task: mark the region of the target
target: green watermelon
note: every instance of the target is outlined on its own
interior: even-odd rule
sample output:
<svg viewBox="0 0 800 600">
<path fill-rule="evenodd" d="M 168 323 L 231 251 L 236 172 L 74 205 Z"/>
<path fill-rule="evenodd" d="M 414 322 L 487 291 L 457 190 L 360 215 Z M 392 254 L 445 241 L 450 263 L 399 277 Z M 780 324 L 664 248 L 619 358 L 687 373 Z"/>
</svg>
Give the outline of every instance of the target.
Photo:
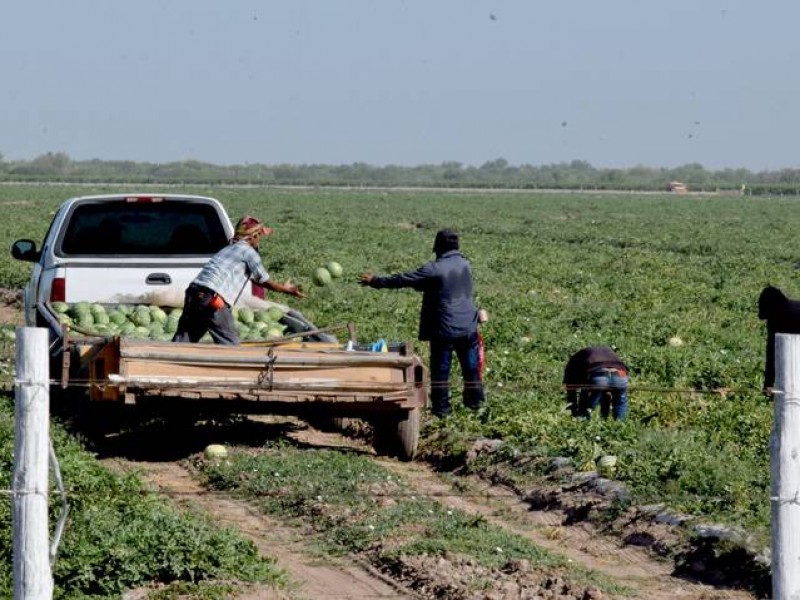
<svg viewBox="0 0 800 600">
<path fill-rule="evenodd" d="M 283 330 L 278 327 L 271 327 L 267 330 L 266 335 L 267 339 L 273 339 L 283 337 Z"/>
<path fill-rule="evenodd" d="M 337 279 L 341 277 L 343 273 L 343 269 L 341 265 L 337 262 L 331 261 L 326 264 L 326 268 L 329 272 L 332 278 L 336 278 Z"/>
<path fill-rule="evenodd" d="M 313 272 L 312 278 L 315 284 L 319 286 L 324 286 L 328 285 L 332 282 L 332 278 L 330 273 L 327 269 L 323 267 L 319 267 Z"/>
<path fill-rule="evenodd" d="M 127 321 L 127 315 L 121 311 L 117 309 L 107 313 L 108 318 L 109 322 L 117 325 L 121 325 Z"/>
<path fill-rule="evenodd" d="M 147 310 L 137 310 L 131 315 L 131 321 L 139 327 L 146 327 L 150 324 L 152 320 L 151 313 Z"/>
<path fill-rule="evenodd" d="M 67 303 L 63 302 L 55 302 L 51 304 L 52 309 L 58 314 L 62 314 L 67 313 L 70 307 Z"/>
<path fill-rule="evenodd" d="M 70 315 L 74 318 L 78 317 L 82 314 L 91 314 L 91 305 L 87 302 L 79 302 L 72 305 L 68 311 Z"/>
<path fill-rule="evenodd" d="M 267 311 L 269 315 L 269 320 L 274 322 L 278 322 L 282 317 L 283 319 L 284 314 L 282 310 L 276 307 L 270 307 Z"/>
<path fill-rule="evenodd" d="M 253 324 L 255 317 L 253 310 L 247 307 L 241 307 L 238 312 L 239 321 L 248 325 Z"/>
</svg>

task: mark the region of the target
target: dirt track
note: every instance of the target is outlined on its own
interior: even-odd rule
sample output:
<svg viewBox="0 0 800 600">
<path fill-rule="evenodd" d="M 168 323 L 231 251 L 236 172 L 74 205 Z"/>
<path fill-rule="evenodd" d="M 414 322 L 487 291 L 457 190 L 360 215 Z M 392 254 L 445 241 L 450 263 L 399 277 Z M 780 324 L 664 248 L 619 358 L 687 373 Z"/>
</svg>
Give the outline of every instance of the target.
<svg viewBox="0 0 800 600">
<path fill-rule="evenodd" d="M 711 586 L 695 583 L 673 575 L 671 563 L 655 559 L 642 548 L 623 545 L 618 539 L 600 535 L 587 524 L 564 525 L 565 515 L 557 510 L 535 511 L 508 490 L 472 481 L 469 495 L 458 492 L 425 464 L 375 458 L 380 464 L 406 480 L 419 494 L 434 497 L 448 507 L 481 516 L 491 523 L 530 539 L 540 546 L 563 556 L 576 564 L 604 574 L 631 591 L 631 597 L 653 600 L 681 599 L 686 600 L 743 600 L 756 598 L 747 592 L 717 589 Z M 254 542 L 262 553 L 276 558 L 279 565 L 286 570 L 295 585 L 285 593 L 266 587 L 246 589 L 239 598 L 317 599 L 418 598 L 435 596 L 421 595 L 402 583 L 393 581 L 358 558 L 334 559 L 317 555 L 311 538 L 301 528 L 285 524 L 262 514 L 246 503 L 220 493 L 206 491 L 195 481 L 185 460 L 167 460 L 111 457 L 104 460 L 115 469 L 138 469 L 153 488 L 168 495 L 179 505 L 206 512 L 222 524 L 234 527 Z M 369 449 L 358 441 L 295 423 L 293 427 L 283 428 L 283 433 L 308 447 L 354 447 L 369 455 Z M 528 597 L 495 590 L 481 597 L 496 599 Z M 598 592 L 590 597 L 597 599 L 609 597 Z"/>
</svg>

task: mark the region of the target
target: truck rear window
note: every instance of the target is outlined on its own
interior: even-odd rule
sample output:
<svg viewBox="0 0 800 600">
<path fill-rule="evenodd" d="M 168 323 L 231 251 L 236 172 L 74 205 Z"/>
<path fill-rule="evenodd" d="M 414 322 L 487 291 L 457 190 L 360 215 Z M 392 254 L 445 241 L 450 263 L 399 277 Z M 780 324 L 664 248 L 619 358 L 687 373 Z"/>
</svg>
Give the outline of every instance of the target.
<svg viewBox="0 0 800 600">
<path fill-rule="evenodd" d="M 129 256 L 194 255 L 211 255 L 226 245 L 228 241 L 218 213 L 213 206 L 206 204 L 164 200 L 157 203 L 100 202 L 79 204 L 72 210 L 62 236 L 58 254 L 72 256 L 124 255 Z"/>
</svg>

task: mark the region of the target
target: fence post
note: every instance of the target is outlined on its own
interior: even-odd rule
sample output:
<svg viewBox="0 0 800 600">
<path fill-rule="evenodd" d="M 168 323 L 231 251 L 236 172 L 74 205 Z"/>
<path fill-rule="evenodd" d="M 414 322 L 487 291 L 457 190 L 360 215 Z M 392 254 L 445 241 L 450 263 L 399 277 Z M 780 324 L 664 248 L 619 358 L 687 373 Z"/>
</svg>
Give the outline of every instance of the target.
<svg viewBox="0 0 800 600">
<path fill-rule="evenodd" d="M 16 333 L 15 430 L 14 469 L 12 487 L 13 554 L 14 600 L 52 600 L 53 584 L 49 556 L 48 498 L 49 464 L 49 338 L 47 330 L 42 328 L 18 327 Z"/>
<path fill-rule="evenodd" d="M 775 351 L 776 374 L 774 404 L 774 423 L 771 452 L 772 576 L 773 600 L 792 600 L 800 598 L 800 492 L 800 335 L 776 334 Z"/>
</svg>

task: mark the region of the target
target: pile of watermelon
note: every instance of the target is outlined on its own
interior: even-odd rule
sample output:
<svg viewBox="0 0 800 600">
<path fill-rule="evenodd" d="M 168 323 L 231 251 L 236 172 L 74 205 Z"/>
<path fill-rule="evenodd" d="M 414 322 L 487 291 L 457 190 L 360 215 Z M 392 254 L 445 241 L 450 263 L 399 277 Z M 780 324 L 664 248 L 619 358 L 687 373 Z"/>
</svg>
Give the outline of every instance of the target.
<svg viewBox="0 0 800 600">
<path fill-rule="evenodd" d="M 183 308 L 162 307 L 154 305 L 105 305 L 96 303 L 80 302 L 69 304 L 55 301 L 51 305 L 60 322 L 68 325 L 83 333 L 112 336 L 117 335 L 147 340 L 170 341 L 175 333 Z M 232 309 L 241 341 L 253 341 L 279 338 L 285 334 L 286 326 L 279 322 L 284 315 L 280 309 L 254 310 L 242 307 Z M 207 342 L 212 341 L 208 334 L 200 341 Z"/>
</svg>

